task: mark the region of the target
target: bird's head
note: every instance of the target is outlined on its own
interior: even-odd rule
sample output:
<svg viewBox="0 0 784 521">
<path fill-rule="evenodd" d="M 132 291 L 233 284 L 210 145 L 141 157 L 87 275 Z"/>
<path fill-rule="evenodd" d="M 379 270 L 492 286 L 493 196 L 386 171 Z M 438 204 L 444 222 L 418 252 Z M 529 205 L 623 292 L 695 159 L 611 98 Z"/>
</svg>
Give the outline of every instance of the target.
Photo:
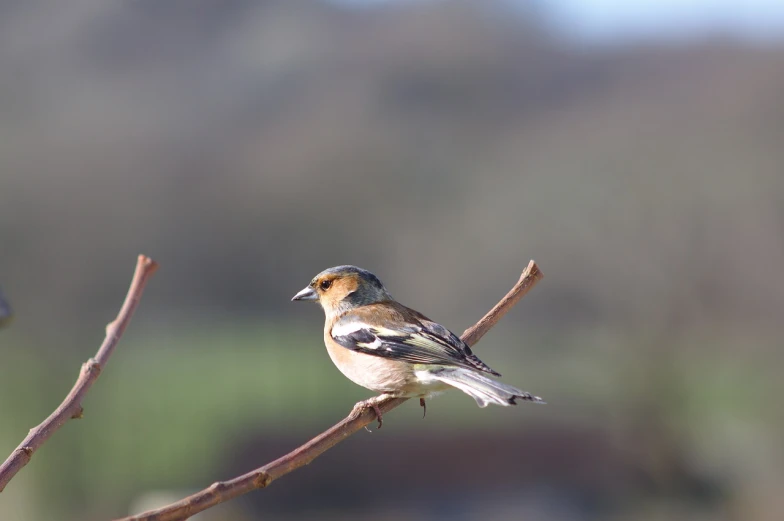
<svg viewBox="0 0 784 521">
<path fill-rule="evenodd" d="M 343 312 L 361 306 L 391 300 L 392 298 L 377 277 L 369 271 L 351 265 L 342 265 L 324 270 L 313 278 L 309 285 L 295 295 L 291 301 L 314 301 L 320 303 L 326 314 L 330 315 Z"/>
</svg>

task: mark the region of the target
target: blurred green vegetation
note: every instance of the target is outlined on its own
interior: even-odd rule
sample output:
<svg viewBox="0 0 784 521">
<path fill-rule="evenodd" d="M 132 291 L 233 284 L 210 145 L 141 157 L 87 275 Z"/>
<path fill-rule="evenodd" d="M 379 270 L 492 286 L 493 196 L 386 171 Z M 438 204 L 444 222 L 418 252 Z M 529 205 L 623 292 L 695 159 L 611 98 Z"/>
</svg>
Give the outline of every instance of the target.
<svg viewBox="0 0 784 521">
<path fill-rule="evenodd" d="M 79 519 L 87 502 L 104 515 L 120 515 L 111 505 L 126 504 L 144 491 L 170 488 L 174 485 L 197 488 L 227 475 L 227 460 L 236 456 L 234 442 L 254 436 L 290 439 L 292 448 L 333 423 L 369 393 L 348 382 L 334 369 L 311 325 L 235 323 L 216 329 L 178 328 L 130 332 L 84 403 L 85 418 L 69 423 L 35 457 L 8 489 L 14 495 L 21 487 L 33 487 L 47 502 L 36 501 L 22 509 L 46 518 Z M 703 335 L 679 337 L 667 356 L 643 367 L 639 359 L 640 339 L 585 330 L 568 335 L 528 332 L 524 349 L 503 356 L 505 379 L 545 395 L 550 406 L 479 410 L 457 391 L 431 400 L 427 420 L 421 420 L 418 406 L 410 405 L 390 414 L 385 431 L 444 432 L 494 431 L 500 427 L 523 430 L 537 424 L 577 430 L 599 424 L 621 434 L 638 421 L 643 429 L 660 429 L 688 451 L 698 465 L 762 466 L 775 473 L 777 462 L 764 460 L 765 450 L 774 450 L 784 433 L 784 416 L 779 412 L 777 395 L 784 389 L 777 373 L 783 358 L 775 343 L 762 340 L 750 347 L 754 354 L 740 360 L 732 354 L 733 343 Z M 10 447 L 57 405 L 73 383 L 83 357 L 40 355 L 36 349 L 11 342 L 2 355 L 11 362 L 0 366 L 0 410 L 9 412 L 0 426 L 0 445 Z M 515 335 L 491 334 L 475 349 L 488 361 L 498 357 L 493 345 L 520 341 Z M 708 359 L 694 354 L 708 345 L 717 355 Z M 241 465 L 246 471 L 267 461 L 245 461 Z"/>
</svg>

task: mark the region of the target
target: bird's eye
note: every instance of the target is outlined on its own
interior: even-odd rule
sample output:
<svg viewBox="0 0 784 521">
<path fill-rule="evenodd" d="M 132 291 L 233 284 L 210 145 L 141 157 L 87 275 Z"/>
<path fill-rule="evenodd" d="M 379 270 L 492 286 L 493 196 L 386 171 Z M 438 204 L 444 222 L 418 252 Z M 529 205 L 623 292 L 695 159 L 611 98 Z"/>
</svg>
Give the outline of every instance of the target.
<svg viewBox="0 0 784 521">
<path fill-rule="evenodd" d="M 332 283 L 332 281 L 330 280 L 322 280 L 319 285 L 321 290 L 325 291 L 329 289 L 331 287 Z"/>
</svg>

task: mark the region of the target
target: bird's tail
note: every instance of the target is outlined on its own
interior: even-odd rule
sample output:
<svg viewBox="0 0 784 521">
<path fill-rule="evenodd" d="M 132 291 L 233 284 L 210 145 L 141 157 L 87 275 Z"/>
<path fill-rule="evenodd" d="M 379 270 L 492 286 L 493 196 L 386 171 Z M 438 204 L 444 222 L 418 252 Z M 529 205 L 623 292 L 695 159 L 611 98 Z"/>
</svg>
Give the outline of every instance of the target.
<svg viewBox="0 0 784 521">
<path fill-rule="evenodd" d="M 483 408 L 492 403 L 504 406 L 515 405 L 517 399 L 544 404 L 545 402 L 539 397 L 520 390 L 514 387 L 489 378 L 473 370 L 462 368 L 443 367 L 429 372 L 431 377 L 443 382 L 464 392 L 475 399 L 479 407 Z"/>
</svg>

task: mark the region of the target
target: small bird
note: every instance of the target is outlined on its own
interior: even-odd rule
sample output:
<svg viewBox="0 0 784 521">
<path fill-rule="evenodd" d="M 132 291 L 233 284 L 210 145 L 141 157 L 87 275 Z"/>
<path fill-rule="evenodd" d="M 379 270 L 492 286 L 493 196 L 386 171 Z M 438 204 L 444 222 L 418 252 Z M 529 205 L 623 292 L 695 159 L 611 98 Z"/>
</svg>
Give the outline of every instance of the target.
<svg viewBox="0 0 784 521">
<path fill-rule="evenodd" d="M 482 373 L 501 376 L 474 355 L 470 347 L 451 331 L 414 310 L 396 302 L 376 276 L 370 272 L 355 266 L 343 265 L 324 270 L 313 278 L 309 285 L 295 295 L 291 301 L 314 301 L 320 304 L 325 313 L 324 341 L 332 361 L 344 375 L 357 384 L 383 394 L 358 403 L 354 411 L 372 407 L 381 428 L 382 417 L 377 404 L 389 397 L 419 397 L 421 406 L 426 410 L 425 397 L 454 387 L 473 397 L 480 408 L 492 403 L 504 406 L 516 405 L 516 399 L 545 404 L 541 398 L 490 378 Z"/>
</svg>

